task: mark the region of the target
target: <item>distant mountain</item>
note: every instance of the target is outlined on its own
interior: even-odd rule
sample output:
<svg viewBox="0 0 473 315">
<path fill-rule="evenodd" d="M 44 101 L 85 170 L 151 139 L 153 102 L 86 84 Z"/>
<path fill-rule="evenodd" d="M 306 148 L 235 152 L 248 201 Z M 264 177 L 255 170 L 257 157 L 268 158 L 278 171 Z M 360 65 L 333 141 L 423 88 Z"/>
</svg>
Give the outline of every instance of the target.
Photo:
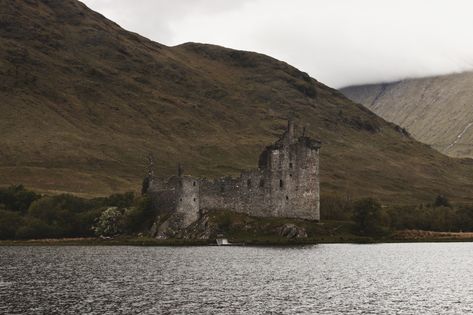
<svg viewBox="0 0 473 315">
<path fill-rule="evenodd" d="M 285 128 L 287 117 L 292 115 L 301 125 L 307 125 L 308 136 L 322 140 L 321 167 L 322 197 L 332 194 L 354 197 L 373 196 L 389 202 L 429 201 L 441 192 L 454 200 L 473 200 L 473 162 L 449 158 L 407 136 L 399 127 L 380 118 L 364 107 L 355 103 L 288 64 L 260 54 L 195 43 L 167 47 L 125 30 L 75 0 L 2 0 L 0 8 L 0 184 L 22 183 L 31 188 L 49 192 L 69 192 L 86 195 L 98 195 L 127 190 L 139 190 L 149 151 L 155 155 L 156 174 L 166 176 L 174 173 L 178 162 L 182 163 L 185 173 L 203 176 L 237 175 L 240 170 L 256 167 L 260 151 L 276 139 Z"/>
<path fill-rule="evenodd" d="M 454 157 L 473 157 L 473 71 L 464 73 L 417 79 L 404 80 L 399 82 L 348 87 L 341 90 L 345 95 L 356 102 L 363 104 L 380 116 L 405 128 L 419 141 L 426 143 L 441 152 Z"/>
</svg>

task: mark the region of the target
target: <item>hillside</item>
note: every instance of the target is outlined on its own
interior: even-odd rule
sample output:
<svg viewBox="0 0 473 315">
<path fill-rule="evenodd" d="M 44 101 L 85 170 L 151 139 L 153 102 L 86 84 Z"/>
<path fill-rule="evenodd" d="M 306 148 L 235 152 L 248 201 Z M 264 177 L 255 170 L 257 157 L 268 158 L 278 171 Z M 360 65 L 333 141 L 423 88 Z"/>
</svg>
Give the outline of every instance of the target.
<svg viewBox="0 0 473 315">
<path fill-rule="evenodd" d="M 210 176 L 235 175 L 243 169 L 256 167 L 260 151 L 275 140 L 285 127 L 287 117 L 291 115 L 302 125 L 307 125 L 309 135 L 322 141 L 321 165 L 322 197 L 331 194 L 354 197 L 373 196 L 392 202 L 430 201 L 440 192 L 457 201 L 473 201 L 473 161 L 449 158 L 407 136 L 399 127 L 383 120 L 362 106 L 349 101 L 341 94 L 285 63 L 260 54 L 194 43 L 169 48 L 127 31 L 75 0 L 33 0 L 25 1 L 5 0 L 0 2 L 0 99 L 0 184 L 5 185 L 20 183 L 44 192 L 69 192 L 88 196 L 128 190 L 139 190 L 149 151 L 155 155 L 157 174 L 166 176 L 175 172 L 177 162 L 181 161 L 187 174 Z"/>
<path fill-rule="evenodd" d="M 345 88 L 341 91 L 348 97 L 355 101 L 363 104 L 380 116 L 405 128 L 418 140 L 428 144 L 442 153 L 455 157 L 473 157 L 473 88 L 473 72 L 417 79 L 406 80 L 392 83 L 355 86 Z"/>
</svg>

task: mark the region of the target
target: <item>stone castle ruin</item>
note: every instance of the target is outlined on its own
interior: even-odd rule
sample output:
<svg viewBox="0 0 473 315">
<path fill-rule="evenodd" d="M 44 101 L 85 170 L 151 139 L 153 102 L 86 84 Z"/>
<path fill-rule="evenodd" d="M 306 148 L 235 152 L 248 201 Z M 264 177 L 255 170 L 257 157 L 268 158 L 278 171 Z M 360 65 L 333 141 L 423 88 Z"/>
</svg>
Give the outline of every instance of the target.
<svg viewBox="0 0 473 315">
<path fill-rule="evenodd" d="M 321 143 L 304 135 L 296 136 L 294 123 L 289 121 L 287 129 L 280 139 L 264 149 L 259 158 L 258 169 L 243 171 L 238 178 L 223 178 L 212 180 L 183 175 L 180 167 L 177 175 L 166 180 L 158 178 L 150 171 L 145 180 L 146 184 L 145 192 L 150 196 L 161 217 L 169 218 L 157 229 L 163 231 L 170 229 L 182 229 L 187 227 L 198 220 L 203 210 L 223 209 L 260 217 L 276 217 L 297 218 L 320 221 L 319 160 L 319 152 Z"/>
</svg>

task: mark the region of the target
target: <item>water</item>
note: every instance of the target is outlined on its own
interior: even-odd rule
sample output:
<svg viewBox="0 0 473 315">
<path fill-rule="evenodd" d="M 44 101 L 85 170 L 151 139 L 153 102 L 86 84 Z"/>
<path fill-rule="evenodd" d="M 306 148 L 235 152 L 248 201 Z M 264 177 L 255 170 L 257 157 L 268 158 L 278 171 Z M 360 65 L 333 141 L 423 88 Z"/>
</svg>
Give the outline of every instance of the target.
<svg viewBox="0 0 473 315">
<path fill-rule="evenodd" d="M 464 314 L 473 312 L 473 243 L 408 243 L 402 244 L 353 245 L 349 244 L 322 245 L 292 248 L 260 247 L 76 247 L 0 247 L 0 314 L 158 314 L 162 313 L 247 314 L 275 313 L 280 314 L 381 314 Z"/>
</svg>

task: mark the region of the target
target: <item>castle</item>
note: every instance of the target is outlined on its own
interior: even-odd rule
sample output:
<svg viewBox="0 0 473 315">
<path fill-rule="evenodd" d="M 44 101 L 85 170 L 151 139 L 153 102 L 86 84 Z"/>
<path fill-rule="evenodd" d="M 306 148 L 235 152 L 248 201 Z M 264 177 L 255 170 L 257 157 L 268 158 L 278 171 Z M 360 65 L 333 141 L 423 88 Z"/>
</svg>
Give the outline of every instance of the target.
<svg viewBox="0 0 473 315">
<path fill-rule="evenodd" d="M 150 173 L 147 179 L 146 192 L 152 199 L 160 214 L 167 214 L 170 218 L 158 229 L 165 230 L 170 227 L 174 229 L 185 228 L 199 219 L 202 210 L 219 209 L 225 209 L 254 216 L 265 217 L 278 217 L 297 218 L 320 221 L 319 160 L 319 152 L 321 143 L 303 135 L 296 137 L 294 124 L 290 119 L 287 129 L 278 141 L 267 147 L 260 155 L 257 169 L 242 172 L 238 178 L 222 178 L 214 180 L 184 176 L 179 168 L 178 175 L 167 180 L 159 179 Z"/>
</svg>

